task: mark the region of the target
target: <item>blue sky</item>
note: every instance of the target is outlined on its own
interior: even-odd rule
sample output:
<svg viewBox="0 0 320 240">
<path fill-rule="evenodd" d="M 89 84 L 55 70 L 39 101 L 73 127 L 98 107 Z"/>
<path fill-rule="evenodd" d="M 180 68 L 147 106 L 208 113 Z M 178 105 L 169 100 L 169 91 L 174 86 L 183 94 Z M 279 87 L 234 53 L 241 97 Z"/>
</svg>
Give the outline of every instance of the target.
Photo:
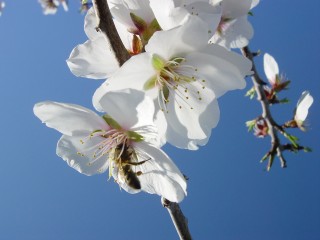
<svg viewBox="0 0 320 240">
<path fill-rule="evenodd" d="M 83 16 L 77 12 L 78 1 L 70 1 L 70 10 L 67 14 L 61 9 L 56 16 L 44 16 L 36 0 L 30 1 L 8 1 L 0 20 L 0 76 L 1 80 L 0 97 L 2 136 L 0 140 L 1 145 L 0 190 L 0 239 L 71 239 L 155 239 L 177 239 L 176 233 L 165 209 L 160 205 L 160 197 L 143 193 L 131 195 L 120 189 L 106 174 L 90 177 L 84 176 L 67 166 L 65 162 L 55 155 L 55 145 L 61 134 L 44 126 L 33 114 L 32 109 L 34 104 L 40 101 L 49 100 L 79 104 L 91 108 L 91 96 L 101 82 L 73 77 L 65 62 L 74 46 L 87 40 L 83 30 Z M 310 90 L 315 100 L 309 115 L 310 128 L 308 132 L 290 131 L 301 139 L 301 143 L 312 148 L 313 153 L 285 154 L 288 164 L 288 169 L 281 169 L 277 159 L 270 173 L 265 171 L 265 164 L 260 164 L 259 160 L 269 149 L 270 139 L 257 139 L 247 131 L 244 123 L 260 114 L 260 104 L 244 97 L 246 90 L 230 92 L 220 99 L 221 119 L 218 127 L 214 129 L 208 145 L 195 152 L 175 149 L 171 146 L 164 146 L 165 150 L 190 179 L 188 183 L 188 197 L 180 204 L 189 221 L 190 229 L 194 239 L 241 240 L 320 240 L 320 177 L 319 138 L 320 116 L 319 107 L 320 71 L 319 64 L 320 48 L 319 1 L 312 0 L 305 4 L 300 1 L 262 1 L 254 11 L 254 17 L 250 17 L 256 33 L 250 44 L 251 49 L 269 53 L 275 57 L 282 72 L 292 81 L 290 90 L 281 95 L 291 100 L 290 104 L 271 107 L 276 119 L 281 123 L 291 118 L 293 109 L 302 91 Z M 264 78 L 261 57 L 256 59 L 258 68 Z M 248 78 L 248 89 L 252 84 Z"/>
</svg>

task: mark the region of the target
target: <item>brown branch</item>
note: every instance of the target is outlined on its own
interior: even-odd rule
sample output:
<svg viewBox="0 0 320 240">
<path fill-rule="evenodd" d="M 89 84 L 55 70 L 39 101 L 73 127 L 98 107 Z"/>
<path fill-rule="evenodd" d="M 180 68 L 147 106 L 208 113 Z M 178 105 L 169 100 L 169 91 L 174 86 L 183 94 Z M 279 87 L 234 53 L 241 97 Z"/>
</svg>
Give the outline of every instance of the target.
<svg viewBox="0 0 320 240">
<path fill-rule="evenodd" d="M 251 77 L 255 91 L 257 95 L 257 99 L 260 103 L 262 108 L 262 116 L 265 120 L 267 124 L 268 128 L 268 134 L 271 139 L 271 149 L 269 152 L 270 158 L 267 170 L 270 170 L 274 156 L 277 154 L 281 164 L 281 167 L 284 168 L 286 167 L 286 161 L 283 156 L 282 151 L 280 140 L 278 136 L 277 130 L 281 128 L 275 121 L 272 116 L 270 110 L 269 106 L 269 102 L 265 94 L 263 86 L 265 83 L 261 78 L 258 73 L 255 66 L 254 61 L 254 54 L 250 51 L 248 47 L 245 47 L 240 50 L 244 56 L 251 60 L 252 64 L 252 68 L 253 74 Z"/>
<path fill-rule="evenodd" d="M 192 239 L 188 226 L 188 222 L 186 218 L 182 212 L 178 203 L 171 202 L 168 200 L 164 198 L 162 198 L 161 201 L 162 201 L 162 205 L 167 209 L 173 222 L 180 239 L 183 240 L 190 240 Z"/>
<path fill-rule="evenodd" d="M 114 23 L 112 17 L 108 4 L 107 0 L 93 0 L 93 4 L 98 18 L 98 24 L 97 29 L 101 31 L 106 37 L 109 41 L 113 51 L 115 55 L 120 66 L 122 66 L 130 57 L 130 55 L 125 47 L 122 42 L 117 31 Z M 105 46 L 108 47 L 110 46 Z"/>
</svg>

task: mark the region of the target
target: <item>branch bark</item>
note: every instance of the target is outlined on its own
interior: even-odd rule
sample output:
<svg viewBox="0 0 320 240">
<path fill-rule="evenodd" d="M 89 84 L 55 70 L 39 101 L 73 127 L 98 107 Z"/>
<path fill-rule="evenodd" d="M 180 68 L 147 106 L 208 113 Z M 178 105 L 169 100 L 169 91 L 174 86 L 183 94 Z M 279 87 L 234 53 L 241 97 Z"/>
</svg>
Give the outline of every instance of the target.
<svg viewBox="0 0 320 240">
<path fill-rule="evenodd" d="M 117 31 L 114 23 L 112 17 L 108 4 L 107 0 L 93 0 L 93 4 L 97 15 L 98 20 L 98 24 L 97 29 L 101 31 L 109 41 L 112 49 L 115 55 L 120 66 L 122 66 L 130 57 L 130 55 L 125 47 L 122 42 Z M 108 47 L 110 46 L 105 46 Z"/>
<path fill-rule="evenodd" d="M 190 240 L 192 239 L 188 226 L 188 221 L 181 210 L 179 204 L 177 203 L 171 202 L 168 200 L 164 198 L 162 198 L 161 201 L 162 201 L 162 205 L 167 209 L 173 222 L 180 239 L 183 240 Z"/>
<path fill-rule="evenodd" d="M 93 0 L 93 4 L 95 9 L 98 20 L 98 24 L 97 29 L 101 31 L 109 41 L 119 64 L 121 67 L 129 58 L 130 60 L 130 55 L 127 50 L 124 46 L 115 27 L 110 10 L 108 4 L 107 0 Z M 188 227 L 187 220 L 183 214 L 180 208 L 179 204 L 171 202 L 164 198 L 162 198 L 162 204 L 168 211 L 175 227 L 179 236 L 181 240 L 192 240 Z"/>
<path fill-rule="evenodd" d="M 260 102 L 262 109 L 262 116 L 265 120 L 267 124 L 268 128 L 268 134 L 271 139 L 271 149 L 269 153 L 271 157 L 268 164 L 267 170 L 270 170 L 273 160 L 274 156 L 277 155 L 280 161 L 282 169 L 286 167 L 286 161 L 283 156 L 281 144 L 278 135 L 277 130 L 282 128 L 276 123 L 271 114 L 269 106 L 269 102 L 265 94 L 263 86 L 266 84 L 261 78 L 258 73 L 255 66 L 254 59 L 254 55 L 247 46 L 240 50 L 244 56 L 251 60 L 252 64 L 252 68 L 253 74 L 251 77 L 257 97 Z"/>
</svg>

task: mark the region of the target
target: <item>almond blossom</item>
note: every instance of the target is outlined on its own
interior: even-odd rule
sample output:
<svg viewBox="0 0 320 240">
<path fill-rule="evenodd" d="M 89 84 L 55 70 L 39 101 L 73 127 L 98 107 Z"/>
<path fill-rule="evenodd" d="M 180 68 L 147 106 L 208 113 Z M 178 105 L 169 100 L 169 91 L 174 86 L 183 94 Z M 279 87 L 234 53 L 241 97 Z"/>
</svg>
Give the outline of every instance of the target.
<svg viewBox="0 0 320 240">
<path fill-rule="evenodd" d="M 145 48 L 146 52 L 135 56 L 129 60 L 95 92 L 93 99 L 94 105 L 99 112 L 103 110 L 99 100 L 110 93 L 109 91 L 126 88 L 131 88 L 144 91 L 154 100 L 156 109 L 155 117 L 157 125 L 167 141 L 180 148 L 197 149 L 199 145 L 204 145 L 208 140 L 212 128 L 217 125 L 219 118 L 219 108 L 216 99 L 229 90 L 245 88 L 244 76 L 250 72 L 251 62 L 238 54 L 228 51 L 220 46 L 207 44 L 207 27 L 200 19 L 189 17 L 185 24 L 172 30 L 156 32 Z"/>
<path fill-rule="evenodd" d="M 294 116 L 294 120 L 296 124 L 300 129 L 304 131 L 306 130 L 305 126 L 305 122 L 308 115 L 308 111 L 311 106 L 313 102 L 313 98 L 308 91 L 304 91 L 301 96 L 297 104 L 297 105 Z"/>
<path fill-rule="evenodd" d="M 57 155 L 64 159 L 68 165 L 81 173 L 89 176 L 105 172 L 109 167 L 109 177 L 113 177 L 120 187 L 130 193 L 137 193 L 141 190 L 151 194 L 157 194 L 173 202 L 181 202 L 186 194 L 186 180 L 174 163 L 159 147 L 159 136 L 153 122 L 154 107 L 152 101 L 141 92 L 134 90 L 123 90 L 125 91 L 111 92 L 100 99 L 100 104 L 107 113 L 101 117 L 94 112 L 78 105 L 61 103 L 48 101 L 39 103 L 34 106 L 34 114 L 49 127 L 57 130 L 63 134 L 57 145 Z"/>
<path fill-rule="evenodd" d="M 272 91 L 274 92 L 278 92 L 284 89 L 289 85 L 290 81 L 286 79 L 284 75 L 279 75 L 279 69 L 278 65 L 276 61 L 270 54 L 266 53 L 265 53 L 263 58 L 264 64 L 264 71 L 268 80 L 272 87 Z"/>
<path fill-rule="evenodd" d="M 55 14 L 57 11 L 59 5 L 61 4 L 65 11 L 68 11 L 68 4 L 67 0 L 38 0 L 43 10 L 43 13 L 46 15 Z"/>
</svg>

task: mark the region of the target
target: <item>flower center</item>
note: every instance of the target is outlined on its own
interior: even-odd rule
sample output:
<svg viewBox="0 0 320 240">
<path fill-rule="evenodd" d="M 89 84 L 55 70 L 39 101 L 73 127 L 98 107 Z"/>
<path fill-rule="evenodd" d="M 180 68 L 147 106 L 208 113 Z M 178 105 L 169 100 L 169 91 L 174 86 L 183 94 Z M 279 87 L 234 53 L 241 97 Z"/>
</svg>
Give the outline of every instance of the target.
<svg viewBox="0 0 320 240">
<path fill-rule="evenodd" d="M 182 110 L 183 106 L 190 108 L 188 109 L 193 109 L 193 107 L 189 100 L 192 99 L 202 100 L 201 93 L 202 90 L 205 89 L 205 85 L 206 80 L 202 79 L 199 73 L 197 68 L 186 64 L 187 60 L 183 57 L 175 57 L 170 60 L 166 62 L 158 56 L 154 54 L 153 59 L 153 67 L 157 70 L 157 74 L 145 83 L 144 87 L 145 91 L 154 87 L 159 87 L 158 102 L 161 110 L 168 113 L 167 104 L 171 103 L 170 102 L 169 97 L 174 95 L 173 102 L 174 100 Z"/>
<path fill-rule="evenodd" d="M 134 142 L 139 142 L 143 140 L 143 137 L 139 134 L 133 131 L 123 129 L 117 122 L 108 115 L 104 115 L 103 118 L 106 122 L 110 128 L 109 130 L 103 130 L 101 129 L 93 131 L 90 135 L 80 140 L 80 144 L 88 144 L 88 147 L 84 147 L 82 152 L 77 152 L 78 155 L 88 157 L 92 160 L 87 164 L 90 166 L 98 159 L 106 155 L 114 156 L 109 153 L 113 152 L 121 146 L 120 151 L 117 155 L 118 158 L 120 158 L 124 150 L 124 146 L 129 146 L 132 140 Z"/>
</svg>

